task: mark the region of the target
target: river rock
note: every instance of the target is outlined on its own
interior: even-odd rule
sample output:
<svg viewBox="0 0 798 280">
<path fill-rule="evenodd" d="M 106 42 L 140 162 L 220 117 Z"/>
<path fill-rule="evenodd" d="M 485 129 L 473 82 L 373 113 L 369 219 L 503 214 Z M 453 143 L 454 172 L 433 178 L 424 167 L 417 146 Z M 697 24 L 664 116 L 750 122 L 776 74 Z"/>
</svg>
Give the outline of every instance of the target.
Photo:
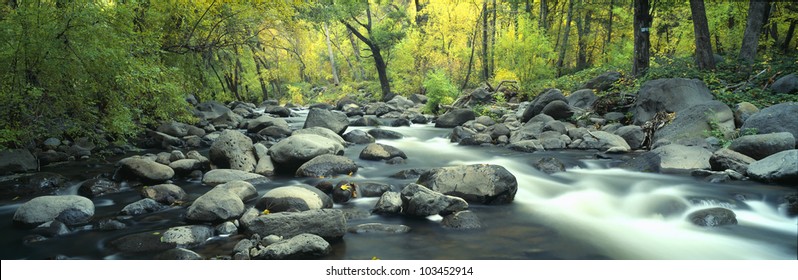
<svg viewBox="0 0 798 280">
<path fill-rule="evenodd" d="M 53 237 L 65 235 L 70 232 L 69 228 L 62 222 L 55 220 L 57 221 L 53 221 L 47 222 L 38 226 L 32 230 L 32 233 L 40 235 L 47 237 Z"/>
<path fill-rule="evenodd" d="M 289 129 L 289 124 L 283 119 L 279 118 L 275 118 L 267 115 L 264 115 L 249 121 L 246 126 L 247 132 L 252 133 L 257 133 L 267 128 L 272 127 L 287 129 Z"/>
<path fill-rule="evenodd" d="M 507 146 L 508 149 L 516 151 L 531 153 L 537 151 L 544 151 L 545 149 L 542 144 L 540 140 L 534 139 L 532 140 L 524 140 L 520 141 L 512 142 Z"/>
<path fill-rule="evenodd" d="M 402 213 L 412 216 L 424 217 L 434 215 L 446 215 L 451 213 L 468 209 L 468 204 L 462 198 L 446 195 L 418 184 L 409 184 L 400 192 L 403 203 L 402 206 Z"/>
<path fill-rule="evenodd" d="M 151 160 L 135 157 L 130 157 L 121 160 L 119 169 L 117 170 L 117 174 L 122 177 L 133 178 L 139 179 L 146 182 L 162 182 L 171 179 L 175 174 L 173 169 L 166 165 L 161 164 Z"/>
<path fill-rule="evenodd" d="M 554 100 L 545 105 L 540 113 L 548 115 L 552 117 L 557 120 L 566 120 L 570 118 L 574 114 L 567 102 L 563 100 Z"/>
<path fill-rule="evenodd" d="M 779 132 L 789 132 L 797 139 L 795 144 L 798 148 L 798 118 L 794 117 L 798 115 L 798 102 L 789 102 L 779 104 L 763 109 L 759 112 L 749 117 L 739 130 L 745 132 L 745 131 L 754 130 L 759 134 L 763 134 Z"/>
<path fill-rule="evenodd" d="M 182 248 L 174 248 L 165 251 L 156 255 L 154 258 L 156 260 L 203 260 L 202 256 L 195 252 L 188 249 Z"/>
<path fill-rule="evenodd" d="M 346 141 L 338 134 L 331 130 L 327 128 L 321 127 L 311 127 L 309 128 L 305 128 L 294 131 L 291 135 L 295 135 L 310 134 L 321 136 L 337 142 L 342 145 L 346 145 Z"/>
<path fill-rule="evenodd" d="M 435 127 L 442 128 L 453 128 L 462 125 L 466 122 L 470 120 L 474 120 L 476 118 L 476 114 L 470 109 L 455 109 L 440 116 L 439 116 L 435 123 Z"/>
<path fill-rule="evenodd" d="M 672 144 L 656 148 L 639 156 L 628 162 L 621 165 L 622 167 L 638 171 L 651 172 L 659 172 L 663 170 L 669 170 L 674 171 L 700 169 L 710 169 L 709 159 L 713 154 L 709 151 L 700 147 Z"/>
<path fill-rule="evenodd" d="M 602 131 L 593 131 L 585 134 L 581 137 L 583 141 L 576 145 L 576 148 L 581 149 L 594 149 L 610 153 L 622 153 L 629 152 L 631 148 L 624 138 L 614 134 Z"/>
<path fill-rule="evenodd" d="M 211 124 L 216 127 L 216 129 L 220 130 L 227 129 L 237 129 L 241 123 L 244 119 L 241 114 L 249 115 L 249 111 L 233 110 L 235 111 L 226 112 L 211 121 Z"/>
<path fill-rule="evenodd" d="M 199 160 L 195 159 L 182 159 L 171 162 L 167 165 L 173 169 L 175 173 L 184 176 L 191 173 L 192 171 L 199 170 L 206 170 L 208 166 L 204 163 Z"/>
<path fill-rule="evenodd" d="M 756 160 L 759 160 L 771 155 L 782 151 L 794 149 L 795 138 L 791 133 L 785 132 L 778 133 L 773 133 L 753 135 L 746 135 L 733 140 L 728 148 L 748 156 Z"/>
<path fill-rule="evenodd" d="M 385 234 L 400 234 L 409 232 L 411 229 L 409 226 L 403 225 L 388 224 L 376 223 L 367 223 L 350 227 L 347 232 L 358 234 L 378 233 Z"/>
<path fill-rule="evenodd" d="M 202 225 L 190 225 L 186 226 L 173 227 L 163 232 L 161 240 L 163 243 L 173 244 L 177 247 L 182 248 L 190 248 L 195 247 L 204 243 L 213 236 L 214 232 L 213 227 Z"/>
<path fill-rule="evenodd" d="M 353 120 L 350 125 L 353 126 L 375 126 L 373 127 L 381 126 L 383 125 L 382 121 L 381 121 L 377 118 L 373 116 L 366 116 Z"/>
<path fill-rule="evenodd" d="M 169 121 L 163 123 L 157 127 L 156 131 L 167 134 L 171 136 L 178 137 L 178 138 L 183 137 L 189 134 L 189 125 L 184 123 L 173 121 Z"/>
<path fill-rule="evenodd" d="M 376 139 L 400 139 L 404 137 L 401 133 L 393 131 L 383 129 L 379 128 L 375 128 L 368 131 L 368 134 L 372 136 Z"/>
<path fill-rule="evenodd" d="M 195 200 L 187 210 L 186 219 L 194 221 L 205 222 L 224 221 L 240 217 L 245 211 L 244 204 L 239 195 L 223 187 L 225 185 L 220 185 L 215 187 Z"/>
<path fill-rule="evenodd" d="M 335 111 L 323 110 L 324 109 L 311 108 L 308 113 L 307 118 L 303 127 L 303 128 L 318 127 L 322 127 L 327 128 L 339 135 L 343 134 L 348 126 L 349 126 L 349 122 L 347 117 L 344 113 Z"/>
<path fill-rule="evenodd" d="M 275 188 L 265 193 L 258 201 L 255 206 L 259 211 L 268 210 L 272 213 L 291 211 L 298 211 L 315 210 L 332 207 L 333 203 L 332 199 L 327 195 L 316 188 L 304 185 L 295 185 Z"/>
<path fill-rule="evenodd" d="M 643 84 L 637 95 L 636 101 L 632 109 L 634 117 L 634 125 L 641 125 L 654 118 L 655 114 L 662 111 L 670 112 L 674 112 L 713 100 L 713 97 L 710 91 L 702 81 L 695 79 L 672 78 L 668 79 L 663 79 L 651 80 Z"/>
<path fill-rule="evenodd" d="M 392 146 L 383 144 L 373 143 L 366 146 L 360 153 L 359 158 L 365 160 L 387 160 L 396 157 L 400 157 L 404 159 L 408 159 L 404 152 Z"/>
<path fill-rule="evenodd" d="M 591 108 L 598 98 L 592 89 L 582 89 L 573 92 L 569 95 L 566 98 L 570 106 L 584 109 Z"/>
<path fill-rule="evenodd" d="M 12 173 L 33 171 L 39 168 L 38 162 L 31 152 L 25 149 L 10 149 L 0 151 L 0 174 L 5 174 Z"/>
<path fill-rule="evenodd" d="M 270 156 L 259 157 L 254 173 L 265 176 L 274 176 L 276 173 L 276 168 Z"/>
<path fill-rule="evenodd" d="M 782 151 L 755 162 L 751 163 L 748 167 L 747 174 L 752 178 L 759 181 L 768 182 L 785 183 L 795 185 L 798 180 L 798 149 L 794 149 L 792 150 Z"/>
<path fill-rule="evenodd" d="M 327 240 L 336 240 L 342 238 L 346 231 L 346 219 L 343 211 L 336 209 L 320 209 L 295 212 L 283 212 L 264 215 L 253 215 L 245 214 L 241 219 L 241 223 L 247 231 L 263 236 L 274 235 L 290 238 L 305 233 L 315 234 Z"/>
<path fill-rule="evenodd" d="M 688 215 L 688 220 L 694 224 L 699 226 L 712 227 L 728 225 L 733 225 L 737 224 L 736 214 L 731 210 L 724 208 L 717 207 L 715 208 L 704 209 L 693 212 Z"/>
<path fill-rule="evenodd" d="M 92 201 L 82 196 L 74 195 L 65 195 L 61 196 L 42 196 L 34 198 L 18 207 L 13 217 L 14 222 L 21 225 L 33 227 L 52 221 L 57 220 L 69 226 L 81 224 L 88 222 L 94 214 L 95 208 Z"/>
<path fill-rule="evenodd" d="M 208 101 L 199 104 L 196 108 L 197 110 L 196 115 L 205 120 L 212 120 L 219 117 L 223 114 L 232 111 L 224 105 L 216 101 Z"/>
<path fill-rule="evenodd" d="M 632 150 L 636 150 L 641 148 L 644 140 L 645 140 L 645 133 L 642 128 L 642 127 L 634 125 L 629 125 L 618 128 L 614 133 L 624 139 Z"/>
<path fill-rule="evenodd" d="M 735 119 L 735 123 L 738 127 L 742 126 L 749 117 L 761 111 L 754 105 L 748 102 L 740 102 L 742 103 L 737 103 L 734 107 L 733 111 Z"/>
<path fill-rule="evenodd" d="M 358 182 L 358 193 L 360 197 L 380 197 L 384 193 L 392 190 L 393 186 L 389 184 L 380 182 L 372 181 L 364 181 L 362 182 Z"/>
<path fill-rule="evenodd" d="M 284 118 L 290 117 L 291 113 L 290 109 L 286 108 L 287 107 L 273 105 L 269 105 L 264 107 L 264 113 L 275 115 Z"/>
<path fill-rule="evenodd" d="M 712 170 L 717 171 L 723 171 L 730 169 L 742 174 L 746 174 L 749 165 L 757 160 L 745 155 L 729 149 L 724 148 L 718 150 L 713 153 L 709 160 L 710 165 Z"/>
<path fill-rule="evenodd" d="M 551 174 L 559 172 L 565 172 L 565 165 L 558 159 L 551 157 L 544 157 L 533 162 L 532 165 L 534 167 L 538 170 L 542 172 L 547 174 Z"/>
<path fill-rule="evenodd" d="M 258 193 L 256 188 L 250 183 L 246 181 L 236 180 L 220 185 L 216 186 L 216 188 L 220 188 L 224 190 L 228 191 L 238 196 L 241 200 L 245 202 L 252 199 L 258 197 Z"/>
<path fill-rule="evenodd" d="M 133 253 L 158 252 L 175 248 L 176 244 L 166 243 L 161 241 L 162 231 L 150 231 L 148 232 L 144 232 L 127 235 L 113 240 L 109 243 L 110 247 L 122 252 Z"/>
<path fill-rule="evenodd" d="M 313 178 L 334 176 L 340 174 L 351 174 L 357 172 L 358 168 L 355 162 L 348 158 L 343 156 L 333 155 L 325 154 L 327 155 L 321 155 L 314 158 L 300 166 L 296 172 L 296 176 L 301 177 L 313 177 Z"/>
<path fill-rule="evenodd" d="M 269 245 L 263 250 L 256 255 L 251 257 L 258 259 L 280 260 L 287 259 L 299 259 L 320 258 L 329 255 L 332 249 L 329 243 L 323 238 L 317 235 L 311 234 L 300 234 L 291 238 Z"/>
<path fill-rule="evenodd" d="M 371 135 L 366 132 L 361 130 L 355 129 L 343 135 L 344 140 L 355 144 L 364 144 L 375 143 L 376 139 Z"/>
<path fill-rule="evenodd" d="M 139 215 L 156 212 L 166 208 L 165 206 L 154 200 L 149 198 L 145 198 L 127 205 L 120 211 L 121 214 L 126 215 L 134 216 Z"/>
<path fill-rule="evenodd" d="M 621 72 L 613 71 L 610 71 L 603 73 L 596 77 L 590 80 L 580 87 L 586 89 L 593 89 L 599 92 L 609 90 L 612 86 L 612 85 L 622 78 Z"/>
<path fill-rule="evenodd" d="M 117 183 L 106 179 L 98 178 L 96 179 L 91 179 L 84 182 L 79 186 L 78 190 L 78 194 L 85 197 L 89 198 L 93 198 L 112 193 L 116 192 L 120 190 L 120 185 Z"/>
<path fill-rule="evenodd" d="M 403 209 L 403 202 L 400 193 L 396 192 L 389 191 L 382 194 L 372 210 L 373 213 L 380 214 L 396 214 L 400 213 Z"/>
<path fill-rule="evenodd" d="M 63 152 L 56 151 L 52 150 L 42 151 L 36 153 L 36 158 L 38 158 L 40 166 L 45 166 L 52 163 L 64 162 L 69 160 L 69 155 Z M 0 174 L 3 174 L 1 170 Z"/>
<path fill-rule="evenodd" d="M 253 144 L 251 139 L 240 132 L 233 130 L 224 130 L 217 140 L 211 146 L 209 156 L 211 162 L 219 168 L 239 170 L 249 172 L 253 172 L 257 162 L 253 150 Z"/>
<path fill-rule="evenodd" d="M 416 183 L 425 186 L 435 191 L 445 194 L 463 198 L 467 201 L 485 204 L 504 204 L 512 202 L 517 191 L 517 181 L 514 175 L 501 166 L 486 164 L 473 164 L 475 165 L 456 166 L 433 169 L 421 176 Z"/>
<path fill-rule="evenodd" d="M 554 101 L 561 101 L 567 104 L 567 100 L 559 89 L 549 89 L 537 96 L 531 103 L 523 112 L 520 119 L 523 122 L 528 122 L 532 118 L 542 113 L 545 107 L 550 103 Z"/>
<path fill-rule="evenodd" d="M 226 169 L 214 169 L 204 174 L 202 179 L 202 183 L 210 186 L 214 186 L 237 180 L 245 181 L 252 180 L 256 180 L 265 179 L 265 177 L 261 175 L 253 173 L 246 172 L 238 170 Z"/>
<path fill-rule="evenodd" d="M 707 137 L 707 133 L 713 130 L 711 123 L 717 124 L 716 128 L 727 137 L 734 133 L 736 127 L 734 123 L 734 117 L 733 113 L 729 107 L 720 101 L 708 101 L 701 104 L 694 105 L 678 111 L 671 123 L 658 130 L 654 135 L 654 144 L 658 141 L 665 140 L 670 143 L 679 144 L 682 140 L 697 139 L 703 139 Z"/>
<path fill-rule="evenodd" d="M 322 136 L 311 134 L 302 134 L 298 135 L 293 135 L 280 141 L 269 149 L 269 155 L 279 171 L 280 169 L 294 173 L 298 167 L 319 155 L 327 154 L 338 155 L 342 155 L 344 147 L 338 142 Z"/>
<path fill-rule="evenodd" d="M 143 197 L 152 199 L 160 203 L 169 205 L 177 202 L 181 202 L 185 199 L 187 195 L 185 191 L 180 187 L 176 185 L 172 184 L 158 184 L 160 185 L 148 186 L 144 187 L 141 192 Z"/>
<path fill-rule="evenodd" d="M 40 172 L 20 178 L 20 184 L 6 190 L 4 191 L 10 191 L 15 196 L 28 196 L 35 195 L 50 194 L 67 186 L 67 178 L 60 174 L 48 172 Z"/>
<path fill-rule="evenodd" d="M 443 217 L 441 224 L 444 228 L 453 229 L 463 230 L 472 229 L 478 229 L 482 227 L 480 220 L 476 214 L 471 211 L 467 210 L 465 211 L 461 211 L 450 214 Z"/>
<path fill-rule="evenodd" d="M 771 85 L 771 89 L 775 92 L 787 94 L 798 93 L 798 75 L 794 73 L 780 77 Z"/>
</svg>

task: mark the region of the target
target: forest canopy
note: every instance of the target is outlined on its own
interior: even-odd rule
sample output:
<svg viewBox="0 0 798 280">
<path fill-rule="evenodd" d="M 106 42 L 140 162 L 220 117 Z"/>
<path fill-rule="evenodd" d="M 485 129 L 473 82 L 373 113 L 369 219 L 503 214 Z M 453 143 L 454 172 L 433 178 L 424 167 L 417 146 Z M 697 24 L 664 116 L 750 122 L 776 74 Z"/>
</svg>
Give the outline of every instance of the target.
<svg viewBox="0 0 798 280">
<path fill-rule="evenodd" d="M 795 29 L 798 22 L 798 4 L 790 1 L 666 0 L 334 0 L 305 1 L 233 0 L 6 0 L 0 6 L 0 147 L 27 147 L 46 137 L 78 138 L 87 137 L 99 144 L 120 144 L 165 120 L 196 121 L 186 97 L 192 96 L 200 102 L 210 100 L 260 103 L 267 100 L 298 104 L 317 102 L 331 103 L 345 96 L 372 101 L 386 100 L 395 95 L 426 94 L 438 102 L 452 102 L 460 92 L 505 80 L 517 81 L 518 97 L 531 98 L 547 87 L 557 87 L 567 93 L 581 83 L 606 71 L 617 71 L 627 77 L 618 90 L 632 91 L 647 79 L 667 77 L 701 78 L 723 101 L 734 102 L 768 94 L 756 87 L 729 95 L 729 85 L 754 78 L 765 79 L 797 70 Z M 646 64 L 637 66 L 638 56 L 645 46 Z M 759 105 L 781 101 L 781 97 L 766 97 Z M 648 44 L 638 45 L 640 36 L 645 36 Z"/>
</svg>

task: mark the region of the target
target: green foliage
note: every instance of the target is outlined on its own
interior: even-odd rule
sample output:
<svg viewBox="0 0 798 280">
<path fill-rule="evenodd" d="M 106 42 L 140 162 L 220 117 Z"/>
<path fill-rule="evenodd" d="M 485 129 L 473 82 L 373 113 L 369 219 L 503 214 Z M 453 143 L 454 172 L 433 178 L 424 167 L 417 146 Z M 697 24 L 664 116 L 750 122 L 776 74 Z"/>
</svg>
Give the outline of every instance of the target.
<svg viewBox="0 0 798 280">
<path fill-rule="evenodd" d="M 554 50 L 546 35 L 537 27 L 538 23 L 521 16 L 518 20 L 518 30 L 514 30 L 512 26 L 497 38 L 496 46 L 496 63 L 498 66 L 497 75 L 517 77 L 519 83 L 522 91 L 531 92 L 535 90 L 535 83 L 542 79 L 552 78 L 555 73 L 553 67 L 548 67 L 547 63 L 553 58 Z"/>
<path fill-rule="evenodd" d="M 447 105 L 453 103 L 459 94 L 458 90 L 451 82 L 449 78 L 444 71 L 436 69 L 427 73 L 426 77 L 423 84 L 426 91 L 426 95 L 428 99 L 425 110 L 431 113 L 437 113 L 440 105 Z"/>
</svg>

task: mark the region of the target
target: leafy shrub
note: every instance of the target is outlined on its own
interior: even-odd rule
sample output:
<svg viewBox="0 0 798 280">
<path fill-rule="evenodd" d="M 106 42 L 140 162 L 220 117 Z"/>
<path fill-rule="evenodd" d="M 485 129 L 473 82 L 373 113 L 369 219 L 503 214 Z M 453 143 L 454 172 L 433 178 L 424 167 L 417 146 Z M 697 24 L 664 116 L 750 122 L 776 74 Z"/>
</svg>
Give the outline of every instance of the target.
<svg viewBox="0 0 798 280">
<path fill-rule="evenodd" d="M 427 73 L 423 84 L 426 90 L 426 95 L 428 99 L 425 110 L 431 113 L 437 113 L 438 109 L 440 105 L 447 105 L 453 103 L 459 94 L 457 88 L 452 83 L 444 71 L 437 69 Z"/>
</svg>

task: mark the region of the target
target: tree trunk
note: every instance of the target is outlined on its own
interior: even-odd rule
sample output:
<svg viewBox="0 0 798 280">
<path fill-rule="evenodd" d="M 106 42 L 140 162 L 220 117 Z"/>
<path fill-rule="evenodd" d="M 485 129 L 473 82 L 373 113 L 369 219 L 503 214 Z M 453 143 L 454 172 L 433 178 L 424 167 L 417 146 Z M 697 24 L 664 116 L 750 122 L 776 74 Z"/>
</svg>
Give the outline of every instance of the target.
<svg viewBox="0 0 798 280">
<path fill-rule="evenodd" d="M 325 40 L 327 45 L 329 55 L 329 59 L 331 64 L 332 73 L 334 81 L 334 85 L 337 86 L 340 84 L 339 76 L 338 75 L 335 62 L 334 55 L 331 44 L 330 39 L 328 24 L 325 22 L 324 24 L 323 22 L 323 27 L 325 36 Z"/>
<path fill-rule="evenodd" d="M 795 33 L 796 25 L 798 25 L 798 20 L 792 20 L 784 40 L 781 46 L 782 53 L 786 53 L 790 52 L 790 43 Z"/>
<path fill-rule="evenodd" d="M 375 42 L 371 40 L 372 24 L 371 13 L 368 5 L 366 8 L 367 18 L 367 22 L 364 26 L 370 37 L 366 37 L 356 28 L 344 20 L 340 22 L 345 25 L 356 37 L 370 48 L 375 63 L 375 67 L 378 73 L 382 94 L 382 101 L 389 101 L 395 96 L 390 89 L 390 83 L 387 74 L 387 65 L 382 56 L 380 48 Z"/>
<path fill-rule="evenodd" d="M 566 50 L 568 47 L 568 42 L 571 24 L 572 20 L 573 8 L 573 0 L 569 0 L 568 7 L 568 12 L 567 12 L 565 28 L 563 38 L 563 43 L 561 44 L 558 58 L 556 66 L 557 70 L 557 75 L 558 77 L 562 75 L 564 66 L 564 59 L 566 54 Z"/>
<path fill-rule="evenodd" d="M 704 0 L 690 0 L 691 13 L 694 27 L 695 47 L 695 51 L 696 61 L 699 69 L 705 70 L 714 69 L 715 66 L 707 20 L 704 5 Z"/>
<path fill-rule="evenodd" d="M 577 36 L 578 34 L 577 43 L 578 47 L 577 54 L 577 59 L 576 66 L 577 70 L 581 70 L 588 67 L 587 50 L 587 37 L 590 33 L 590 26 L 592 14 L 592 11 L 588 9 L 585 12 L 584 19 L 578 16 L 577 23 Z"/>
<path fill-rule="evenodd" d="M 765 11 L 768 1 L 750 0 L 747 21 L 739 56 L 739 58 L 744 65 L 745 66 L 749 66 L 754 63 L 757 51 L 759 38 L 763 24 L 763 20 L 765 15 Z"/>
<path fill-rule="evenodd" d="M 548 4 L 547 0 L 540 0 L 540 12 L 539 25 L 540 29 L 544 31 L 544 32 L 548 30 L 548 23 L 547 19 L 548 15 Z"/>
<path fill-rule="evenodd" d="M 605 55 L 605 61 L 609 62 L 609 58 L 606 55 L 606 49 L 611 45 L 612 31 L 614 14 L 613 10 L 614 6 L 614 0 L 610 0 L 609 7 L 609 17 L 607 25 L 607 34 L 604 45 L 603 44 L 602 50 L 602 54 Z"/>
<path fill-rule="evenodd" d="M 634 77 L 639 77 L 645 74 L 650 65 L 650 34 L 649 30 L 652 24 L 653 19 L 650 13 L 650 0 L 634 0 L 634 53 L 632 73 Z"/>
<path fill-rule="evenodd" d="M 492 0 L 492 12 L 491 25 L 490 23 L 491 29 L 490 40 L 489 53 L 488 62 L 489 60 L 489 65 L 488 69 L 491 76 L 494 72 L 495 68 L 495 43 L 496 35 L 497 27 L 496 29 L 497 16 L 497 12 L 498 8 L 496 0 Z"/>
<path fill-rule="evenodd" d="M 488 0 L 483 1 L 482 26 L 482 54 L 481 58 L 482 64 L 482 79 L 486 81 L 488 80 L 490 73 L 489 74 L 488 55 L 488 24 L 489 20 L 488 9 L 487 10 L 488 4 Z"/>
<path fill-rule="evenodd" d="M 352 44 L 353 52 L 358 68 L 356 73 L 358 73 L 358 80 L 362 80 L 366 78 L 365 70 L 362 65 L 361 57 L 359 48 L 357 43 L 352 32 L 350 30 L 347 35 L 349 39 L 351 46 Z"/>
<path fill-rule="evenodd" d="M 473 66 L 473 63 L 476 46 L 475 47 L 476 42 L 477 30 L 478 32 L 480 19 L 478 18 L 475 23 L 474 26 L 471 38 L 471 52 L 469 58 L 466 75 L 464 79 L 463 83 L 460 89 L 461 91 L 464 90 L 467 85 L 469 81 Z M 478 13 L 482 15 L 482 12 Z"/>
</svg>

